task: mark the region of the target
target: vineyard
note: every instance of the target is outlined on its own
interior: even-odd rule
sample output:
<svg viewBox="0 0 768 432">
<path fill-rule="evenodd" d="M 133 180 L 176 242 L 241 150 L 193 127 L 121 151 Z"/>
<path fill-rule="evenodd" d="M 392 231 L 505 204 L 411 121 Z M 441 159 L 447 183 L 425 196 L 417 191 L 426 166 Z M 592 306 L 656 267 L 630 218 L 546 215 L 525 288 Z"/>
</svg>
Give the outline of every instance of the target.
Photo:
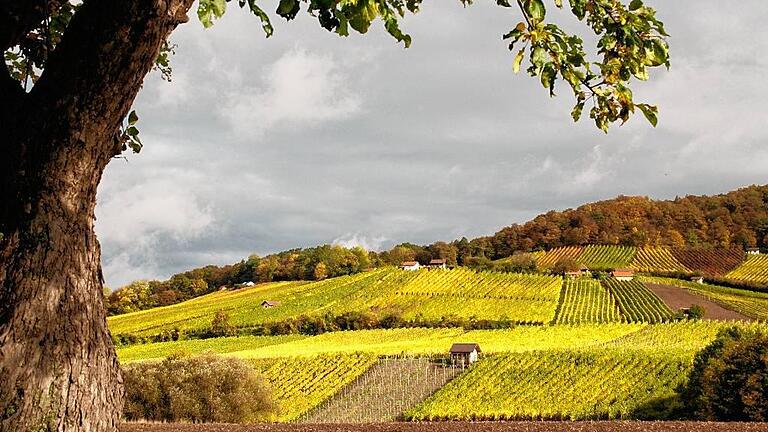
<svg viewBox="0 0 768 432">
<path fill-rule="evenodd" d="M 615 322 L 621 320 L 621 316 L 612 296 L 608 292 L 597 280 L 580 278 L 573 280 L 565 280 L 563 287 L 563 298 L 555 320 L 555 324 L 573 324 Z"/>
<path fill-rule="evenodd" d="M 537 267 L 543 270 L 551 269 L 559 260 L 566 258 L 576 260 L 578 259 L 582 252 L 582 247 L 574 246 L 562 247 L 550 250 L 536 257 L 537 263 Z"/>
<path fill-rule="evenodd" d="M 339 314 L 352 311 L 398 312 L 406 319 L 420 318 L 434 320 L 447 316 L 493 320 L 505 319 L 515 323 L 541 324 L 550 322 L 554 317 L 560 293 L 562 278 L 552 276 L 481 272 L 460 268 L 449 271 L 405 272 L 391 267 L 370 272 L 310 283 L 302 282 L 282 282 L 265 284 L 239 290 L 217 292 L 175 305 L 110 317 L 109 325 L 113 335 L 130 334 L 141 336 L 150 336 L 177 329 L 183 331 L 199 331 L 209 328 L 216 311 L 223 310 L 228 314 L 234 327 L 246 327 L 293 318 L 302 315 Z M 260 305 L 265 300 L 279 302 L 278 307 L 264 308 Z"/>
<path fill-rule="evenodd" d="M 368 354 L 348 354 L 346 355 L 322 356 L 300 359 L 286 358 L 255 360 L 253 364 L 268 380 L 273 390 L 273 395 L 279 407 L 278 421 L 292 421 L 316 407 L 356 379 L 376 363 L 376 356 Z"/>
<path fill-rule="evenodd" d="M 768 293 L 764 293 L 737 289 L 708 284 L 701 284 L 693 282 L 667 278 L 643 277 L 642 280 L 655 283 L 680 286 L 690 291 L 703 296 L 730 309 L 734 310 L 752 318 L 763 321 L 768 321 Z"/>
<path fill-rule="evenodd" d="M 463 372 L 463 368 L 447 366 L 441 362 L 442 358 L 434 359 L 427 357 L 383 357 L 372 367 L 352 384 L 346 387 L 315 410 L 299 419 L 301 422 L 314 423 L 365 423 L 398 420 L 406 410 L 419 403 L 439 389 L 456 376 Z"/>
<path fill-rule="evenodd" d="M 690 273 L 691 271 L 678 261 L 668 248 L 660 247 L 645 247 L 637 249 L 633 260 L 630 267 L 641 272 L 683 272 Z"/>
<path fill-rule="evenodd" d="M 634 258 L 635 252 L 635 248 L 626 246 L 600 245 L 590 245 L 585 247 L 583 253 L 577 258 L 578 262 L 585 265 L 592 270 L 607 270 L 628 267 Z"/>
<path fill-rule="evenodd" d="M 743 263 L 728 273 L 726 274 L 726 278 L 760 284 L 768 284 L 768 255 L 749 255 Z"/>
<path fill-rule="evenodd" d="M 246 358 L 305 357 L 330 354 L 364 352 L 380 356 L 444 354 L 452 343 L 471 341 L 480 343 L 485 353 L 504 352 L 516 352 L 537 350 L 596 346 L 622 337 L 643 328 L 644 324 L 615 324 L 564 326 L 523 326 L 502 330 L 475 330 L 469 331 L 458 328 L 427 329 L 423 328 L 348 331 L 328 333 L 309 337 L 295 336 L 259 337 L 228 337 L 204 340 L 194 340 L 135 345 L 117 349 L 121 363 L 157 359 L 179 352 L 194 353 L 208 351 Z"/>
<path fill-rule="evenodd" d="M 672 395 L 675 387 L 683 381 L 691 364 L 691 357 L 651 353 L 629 352 L 569 352 L 554 351 L 498 355 L 486 357 L 421 404 L 405 413 L 407 418 L 415 420 L 500 420 L 563 419 L 574 420 L 631 418 L 634 411 L 652 401 Z"/>
<path fill-rule="evenodd" d="M 606 279 L 602 283 L 615 299 L 619 309 L 624 317 L 629 321 L 640 322 L 659 323 L 671 318 L 672 312 L 665 303 L 649 289 L 640 282 L 636 280 L 622 282 L 614 279 Z"/>
<path fill-rule="evenodd" d="M 717 276 L 723 276 L 743 262 L 745 257 L 744 251 L 737 249 L 714 249 L 710 250 L 696 249 L 672 249 L 671 251 L 675 258 L 685 267 L 695 272 L 699 272 L 706 275 Z"/>
<path fill-rule="evenodd" d="M 524 326 L 506 330 L 418 329 L 370 330 L 329 333 L 311 337 L 236 337 L 157 344 L 143 353 L 148 356 L 163 354 L 188 344 L 199 350 L 203 349 L 249 359 L 269 382 L 280 409 L 276 421 L 348 422 L 392 420 L 404 413 L 411 419 L 549 419 L 629 418 L 645 403 L 668 395 L 686 374 L 695 352 L 710 343 L 721 329 L 733 325 L 768 330 L 763 324 L 730 323 L 713 321 L 685 321 L 655 325 L 616 323 L 584 325 Z M 485 356 L 466 371 L 444 367 L 432 359 L 444 358 L 452 342 L 479 342 Z M 141 360 L 135 346 L 117 349 L 122 363 Z"/>
</svg>

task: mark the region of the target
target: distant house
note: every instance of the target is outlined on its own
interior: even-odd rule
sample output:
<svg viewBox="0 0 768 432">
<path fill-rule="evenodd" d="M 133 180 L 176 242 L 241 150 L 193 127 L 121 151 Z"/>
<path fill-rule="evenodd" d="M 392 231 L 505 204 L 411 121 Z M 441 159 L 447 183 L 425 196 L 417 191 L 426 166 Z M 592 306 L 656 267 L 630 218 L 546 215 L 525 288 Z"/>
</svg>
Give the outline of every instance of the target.
<svg viewBox="0 0 768 432">
<path fill-rule="evenodd" d="M 249 281 L 242 284 L 243 287 L 252 287 L 256 285 L 253 281 Z"/>
<path fill-rule="evenodd" d="M 451 361 L 453 365 L 467 366 L 477 361 L 481 350 L 479 344 L 475 343 L 455 343 L 451 346 L 450 353 Z"/>
<path fill-rule="evenodd" d="M 421 266 L 420 265 L 418 261 L 405 261 L 401 263 L 400 268 L 403 270 L 410 271 L 414 271 L 419 270 Z"/>
<path fill-rule="evenodd" d="M 272 308 L 280 305 L 281 303 L 278 301 L 276 301 L 264 300 L 261 304 L 262 307 L 266 309 L 268 308 Z"/>
<path fill-rule="evenodd" d="M 759 255 L 761 252 L 759 248 L 748 248 L 746 252 L 747 254 L 754 255 Z"/>
<path fill-rule="evenodd" d="M 587 266 L 583 265 L 581 265 L 580 270 L 581 273 L 584 274 L 590 274 L 590 270 Z"/>
<path fill-rule="evenodd" d="M 580 270 L 578 271 L 568 271 L 564 272 L 564 276 L 568 278 L 577 278 L 581 276 L 582 276 L 582 272 Z"/>
<path fill-rule="evenodd" d="M 704 282 L 704 278 L 701 276 L 692 276 L 690 279 L 691 281 L 699 284 L 703 284 Z"/>
<path fill-rule="evenodd" d="M 634 271 L 630 269 L 617 269 L 612 272 L 612 276 L 617 280 L 622 281 L 630 281 L 634 279 Z"/>
<path fill-rule="evenodd" d="M 433 259 L 428 263 L 428 268 L 441 269 L 445 269 L 447 268 L 446 261 L 445 259 Z"/>
<path fill-rule="evenodd" d="M 226 285 L 222 285 L 217 289 L 220 291 L 224 291 L 228 289 Z"/>
</svg>

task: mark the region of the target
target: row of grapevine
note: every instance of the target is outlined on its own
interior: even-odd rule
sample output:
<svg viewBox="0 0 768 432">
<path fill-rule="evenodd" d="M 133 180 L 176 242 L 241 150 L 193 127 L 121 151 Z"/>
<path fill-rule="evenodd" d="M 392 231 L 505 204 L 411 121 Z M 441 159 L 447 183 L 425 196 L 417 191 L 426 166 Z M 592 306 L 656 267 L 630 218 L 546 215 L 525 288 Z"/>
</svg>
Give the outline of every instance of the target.
<svg viewBox="0 0 768 432">
<path fill-rule="evenodd" d="M 621 315 L 613 299 L 607 291 L 596 279 L 577 279 L 575 280 L 565 280 L 563 288 L 563 299 L 559 307 L 555 323 L 561 324 L 599 323 L 621 321 Z"/>
<path fill-rule="evenodd" d="M 648 277 L 643 277 L 642 280 L 655 283 L 679 286 L 687 289 L 695 293 L 703 296 L 727 308 L 738 312 L 755 319 L 763 321 L 768 321 L 768 293 L 758 292 L 725 287 L 709 284 L 701 284 L 689 281 L 668 278 Z"/>
<path fill-rule="evenodd" d="M 576 260 L 581 255 L 583 248 L 578 246 L 570 246 L 568 247 L 562 247 L 553 249 L 548 251 L 542 255 L 536 257 L 537 265 L 540 269 L 551 269 L 559 260 L 566 258 Z"/>
<path fill-rule="evenodd" d="M 673 394 L 675 387 L 684 380 L 691 364 L 690 356 L 671 355 L 643 352 L 614 352 L 552 351 L 488 356 L 419 405 L 408 411 L 405 417 L 415 420 L 499 420 L 566 419 L 570 420 L 631 418 L 634 411 L 651 400 Z"/>
<path fill-rule="evenodd" d="M 664 247 L 645 247 L 638 248 L 630 267 L 638 271 L 645 272 L 685 272 L 690 273 L 691 271 L 678 261 L 669 249 Z"/>
<path fill-rule="evenodd" d="M 630 321 L 656 323 L 662 322 L 670 318 L 673 313 L 665 303 L 649 289 L 640 282 L 636 280 L 628 281 L 619 281 L 615 279 L 607 279 L 602 282 L 614 298 L 623 316 Z"/>
<path fill-rule="evenodd" d="M 463 371 L 464 367 L 454 367 L 445 363 L 445 356 L 435 358 L 427 357 L 384 357 L 379 359 L 376 365 L 314 410 L 300 417 L 299 421 L 310 423 L 367 423 L 399 420 L 407 409 L 417 404 L 435 392 Z"/>
<path fill-rule="evenodd" d="M 572 246 L 555 248 L 546 252 L 539 252 L 535 254 L 538 268 L 543 271 L 550 270 L 560 259 L 569 258 L 594 270 L 606 270 L 627 267 L 643 272 L 669 272 L 698 273 L 714 276 L 723 276 L 740 265 L 746 265 L 744 251 L 738 248 L 726 249 L 707 249 L 671 248 L 660 246 L 635 247 L 611 245 L 590 245 L 588 246 Z M 768 261 L 759 262 L 755 261 L 747 274 L 755 274 L 759 281 L 768 281 Z M 753 281 L 747 277 L 741 280 Z"/>
<path fill-rule="evenodd" d="M 713 249 L 709 250 L 699 249 L 672 249 L 671 252 L 678 261 L 687 268 L 695 272 L 713 276 L 723 276 L 743 262 L 745 258 L 745 251 L 736 248 L 730 249 Z"/>
<path fill-rule="evenodd" d="M 376 356 L 368 354 L 355 354 L 320 356 L 305 358 L 285 358 L 253 360 L 254 367 L 269 381 L 272 388 L 273 396 L 279 407 L 278 421 L 290 421 L 295 420 L 335 394 L 340 390 L 360 376 L 376 363 Z"/>
<path fill-rule="evenodd" d="M 416 277 L 397 290 L 398 294 L 433 295 L 447 295 L 471 298 L 518 299 L 545 300 L 558 300 L 562 278 L 553 276 L 508 273 L 478 272 L 465 268 L 457 268 L 450 271 L 436 272 L 422 272 Z"/>
<path fill-rule="evenodd" d="M 726 274 L 726 278 L 742 281 L 760 284 L 768 284 L 768 255 L 764 255 L 749 255 L 743 263 L 728 273 Z"/>
<path fill-rule="evenodd" d="M 635 248 L 626 246 L 602 245 L 588 245 L 584 250 L 582 254 L 578 257 L 578 261 L 592 270 L 604 270 L 628 267 L 634 258 L 635 252 Z"/>
</svg>

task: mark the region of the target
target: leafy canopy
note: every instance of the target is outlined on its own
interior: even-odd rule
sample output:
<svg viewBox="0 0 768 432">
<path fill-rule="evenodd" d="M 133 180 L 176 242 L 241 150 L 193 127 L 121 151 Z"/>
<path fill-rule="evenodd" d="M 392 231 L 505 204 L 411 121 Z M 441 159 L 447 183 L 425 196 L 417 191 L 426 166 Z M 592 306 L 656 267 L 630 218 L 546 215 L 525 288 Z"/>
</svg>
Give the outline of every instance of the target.
<svg viewBox="0 0 768 432">
<path fill-rule="evenodd" d="M 573 93 L 575 104 L 571 114 L 575 122 L 580 119 L 585 108 L 589 105 L 589 116 L 598 128 L 606 132 L 612 123 L 624 123 L 639 109 L 650 123 L 656 127 L 658 119 L 658 107 L 645 103 L 635 103 L 630 86 L 633 80 L 646 81 L 649 77 L 649 68 L 669 65 L 669 50 L 663 23 L 656 18 L 656 11 L 641 0 L 595 0 L 567 0 L 568 9 L 598 38 L 595 50 L 587 54 L 582 38 L 565 31 L 555 23 L 547 21 L 547 7 L 565 8 L 564 0 L 495 0 L 500 7 L 517 9 L 521 19 L 503 37 L 509 44 L 509 50 L 513 53 L 512 70 L 517 73 L 524 67 L 529 75 L 538 79 L 551 96 L 555 96 L 556 82 L 561 81 Z M 422 0 L 280 0 L 274 14 L 291 21 L 303 10 L 316 18 L 322 27 L 341 36 L 348 36 L 351 30 L 362 34 L 367 32 L 373 22 L 380 18 L 386 31 L 407 48 L 411 45 L 411 37 L 400 28 L 400 19 L 419 10 Z M 78 0 L 65 1 L 36 29 L 3 54 L 13 77 L 26 84 L 34 81 L 44 67 L 49 54 L 64 34 L 67 25 L 82 3 Z M 208 27 L 224 15 L 230 2 L 226 0 L 199 0 L 197 15 L 203 26 Z M 260 5 L 260 0 L 237 0 L 238 6 L 251 12 L 258 18 L 268 38 L 274 31 L 269 16 Z M 125 146 L 137 151 L 141 149 L 135 115 L 129 120 L 121 136 Z M 170 79 L 170 57 L 175 46 L 166 42 L 158 55 L 156 67 L 166 79 Z M 458 0 L 467 7 L 474 0 Z"/>
</svg>

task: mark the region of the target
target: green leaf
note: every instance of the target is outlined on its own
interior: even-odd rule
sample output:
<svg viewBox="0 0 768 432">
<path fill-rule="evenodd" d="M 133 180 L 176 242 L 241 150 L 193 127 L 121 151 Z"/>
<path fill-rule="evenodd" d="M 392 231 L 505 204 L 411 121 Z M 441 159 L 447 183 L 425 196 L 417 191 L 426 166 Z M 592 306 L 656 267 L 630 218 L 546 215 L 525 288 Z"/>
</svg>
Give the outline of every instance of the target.
<svg viewBox="0 0 768 432">
<path fill-rule="evenodd" d="M 635 107 L 639 108 L 643 113 L 645 117 L 649 122 L 652 126 L 656 127 L 658 122 L 658 107 L 646 104 L 635 104 Z"/>
<path fill-rule="evenodd" d="M 630 2 L 629 9 L 630 11 L 634 11 L 642 7 L 644 5 L 643 4 L 642 0 L 633 0 Z"/>
<path fill-rule="evenodd" d="M 586 15 L 586 4 L 585 0 L 569 0 L 571 7 L 572 12 L 579 20 L 583 20 Z"/>
<path fill-rule="evenodd" d="M 300 2 L 297 0 L 280 0 L 276 13 L 282 17 L 288 20 L 294 19 L 300 10 Z"/>
<path fill-rule="evenodd" d="M 575 122 L 579 120 L 582 114 L 585 105 L 585 101 L 579 101 L 574 107 L 571 113 L 571 115 L 574 121 Z"/>
<path fill-rule="evenodd" d="M 128 120 L 128 124 L 132 126 L 133 125 L 135 125 L 138 121 L 138 116 L 135 110 L 132 110 L 129 114 Z"/>
<path fill-rule="evenodd" d="M 205 28 L 210 28 L 213 24 L 213 20 L 220 18 L 223 16 L 226 10 L 226 0 L 200 0 L 198 6 L 198 18 Z"/>
<path fill-rule="evenodd" d="M 521 49 L 517 54 L 513 62 L 513 69 L 514 73 L 519 73 L 520 68 L 524 57 L 525 49 Z"/>
<path fill-rule="evenodd" d="M 562 0 L 555 0 L 555 4 L 558 8 L 562 8 L 563 4 Z"/>
<path fill-rule="evenodd" d="M 546 12 L 544 4 L 542 0 L 526 0 L 525 6 L 526 12 L 533 24 L 537 24 L 543 21 L 545 17 Z"/>
<path fill-rule="evenodd" d="M 545 49 L 541 47 L 536 47 L 533 51 L 531 58 L 531 62 L 535 65 L 537 69 L 541 69 L 546 62 L 550 59 L 549 55 Z"/>
</svg>

